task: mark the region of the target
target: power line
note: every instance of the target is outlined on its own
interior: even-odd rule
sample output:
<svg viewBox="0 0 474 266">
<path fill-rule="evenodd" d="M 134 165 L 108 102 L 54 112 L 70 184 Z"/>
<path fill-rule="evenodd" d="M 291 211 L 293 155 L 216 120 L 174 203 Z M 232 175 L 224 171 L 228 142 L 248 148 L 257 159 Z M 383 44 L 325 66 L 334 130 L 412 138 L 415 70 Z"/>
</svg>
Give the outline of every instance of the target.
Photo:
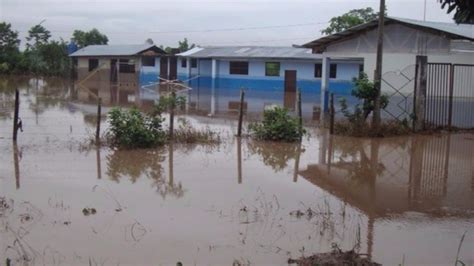
<svg viewBox="0 0 474 266">
<path fill-rule="evenodd" d="M 187 33 L 195 33 L 218 32 L 222 32 L 243 31 L 250 30 L 273 29 L 282 28 L 301 27 L 319 25 L 327 24 L 330 22 L 312 22 L 308 23 L 290 24 L 283 25 L 261 26 L 246 27 L 230 28 L 205 29 L 197 30 L 180 30 L 158 31 L 146 31 L 142 32 L 138 31 L 130 32 L 122 31 L 124 32 L 107 32 L 106 34 L 112 35 L 117 34 L 128 34 L 132 35 L 143 34 L 164 34 Z M 48 30 L 52 33 L 68 33 L 73 31 L 61 30 Z M 28 32 L 28 30 L 17 30 L 20 32 Z"/>
</svg>

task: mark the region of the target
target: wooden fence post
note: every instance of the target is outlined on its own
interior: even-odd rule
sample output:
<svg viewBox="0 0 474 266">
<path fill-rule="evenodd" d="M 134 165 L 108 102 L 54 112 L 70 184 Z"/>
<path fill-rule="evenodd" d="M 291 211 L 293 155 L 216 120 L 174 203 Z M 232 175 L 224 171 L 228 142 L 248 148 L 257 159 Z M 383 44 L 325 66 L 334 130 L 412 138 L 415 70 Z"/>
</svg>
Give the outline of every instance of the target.
<svg viewBox="0 0 474 266">
<path fill-rule="evenodd" d="M 19 98 L 19 91 L 20 90 L 16 89 L 15 94 L 15 103 L 14 110 L 13 129 L 13 142 L 16 142 L 17 140 L 18 127 L 19 111 L 19 103 L 20 105 Z"/>
<path fill-rule="evenodd" d="M 240 137 L 241 137 L 243 117 L 244 107 L 244 97 L 245 93 L 243 89 L 241 89 L 240 94 L 240 103 L 239 112 L 238 129 L 237 136 Z"/>
<path fill-rule="evenodd" d="M 334 130 L 335 116 L 334 99 L 334 95 L 332 92 L 330 95 L 330 133 L 331 135 L 334 134 Z"/>
<path fill-rule="evenodd" d="M 415 117 L 413 125 L 413 130 L 416 132 L 424 129 L 425 127 L 426 89 L 427 91 L 427 56 L 416 56 L 416 78 L 415 82 L 414 111 Z"/>
<path fill-rule="evenodd" d="M 101 102 L 102 102 L 101 98 L 98 98 L 97 114 L 96 131 L 96 145 L 100 145 L 100 132 L 101 114 Z"/>
<path fill-rule="evenodd" d="M 302 139 L 303 131 L 303 126 L 302 109 L 301 92 L 302 91 L 298 90 L 297 95 L 297 106 L 298 124 L 300 137 L 300 141 Z"/>
<path fill-rule="evenodd" d="M 169 135 L 170 140 L 173 140 L 174 136 L 174 115 L 176 100 L 176 94 L 173 90 L 171 93 L 171 99 L 169 115 L 170 115 L 170 120 L 169 131 L 170 137 Z"/>
</svg>

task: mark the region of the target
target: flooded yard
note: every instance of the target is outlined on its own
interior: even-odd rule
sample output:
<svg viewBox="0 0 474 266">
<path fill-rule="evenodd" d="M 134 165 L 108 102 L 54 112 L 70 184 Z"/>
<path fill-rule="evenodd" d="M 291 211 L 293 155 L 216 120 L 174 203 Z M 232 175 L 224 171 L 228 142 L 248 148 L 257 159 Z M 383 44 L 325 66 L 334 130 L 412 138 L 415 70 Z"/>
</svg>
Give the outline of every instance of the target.
<svg viewBox="0 0 474 266">
<path fill-rule="evenodd" d="M 385 265 L 454 265 L 457 257 L 466 265 L 474 265 L 474 133 L 419 135 L 379 139 L 365 139 L 329 136 L 328 132 L 314 127 L 306 128 L 310 134 L 301 144 L 283 144 L 234 138 L 237 124 L 235 113 L 224 110 L 225 115 L 210 115 L 207 107 L 200 112 L 190 109 L 184 117 L 197 127 L 208 127 L 222 135 L 222 143 L 218 145 L 176 145 L 144 150 L 122 150 L 106 147 L 97 148 L 88 144 L 95 129 L 96 96 L 103 97 L 105 112 L 115 105 L 129 106 L 137 105 L 145 109 L 153 104 L 153 90 L 148 91 L 148 99 L 137 87 L 82 89 L 64 80 L 47 80 L 0 78 L 0 201 L 0 258 L 11 260 L 13 264 L 40 265 L 177 265 L 178 261 L 185 265 L 286 265 L 289 259 L 330 251 L 334 243 L 344 250 L 354 249 Z M 19 133 L 17 146 L 11 143 L 14 91 L 17 87 L 20 91 L 20 117 L 23 123 L 23 132 Z M 190 95 L 189 102 L 196 110 L 213 102 L 222 103 L 222 98 L 208 99 Z M 310 107 L 304 120 L 311 121 L 313 114 Z M 103 117 L 103 128 L 108 128 Z"/>
</svg>

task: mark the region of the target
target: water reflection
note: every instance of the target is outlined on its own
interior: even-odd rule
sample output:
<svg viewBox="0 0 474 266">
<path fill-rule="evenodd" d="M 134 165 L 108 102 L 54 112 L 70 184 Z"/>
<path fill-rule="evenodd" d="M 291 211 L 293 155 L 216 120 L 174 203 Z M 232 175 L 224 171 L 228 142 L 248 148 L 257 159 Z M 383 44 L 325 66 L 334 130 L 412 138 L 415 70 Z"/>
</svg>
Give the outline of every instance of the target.
<svg viewBox="0 0 474 266">
<path fill-rule="evenodd" d="M 255 141 L 249 141 L 248 144 L 249 153 L 253 155 L 258 155 L 262 160 L 264 164 L 270 166 L 276 172 L 280 172 L 286 169 L 290 160 L 295 160 L 295 163 L 299 164 L 299 158 L 301 153 L 304 153 L 304 149 L 302 149 L 300 143 L 283 143 L 277 142 Z"/>
<path fill-rule="evenodd" d="M 373 218 L 399 215 L 409 211 L 415 211 L 437 216 L 453 215 L 466 216 L 474 216 L 474 141 L 467 135 L 457 135 L 427 136 L 414 136 L 410 138 L 392 138 L 380 140 L 367 140 L 338 137 L 325 137 L 330 144 L 325 148 L 318 164 L 309 164 L 305 170 L 300 173 L 305 179 L 329 192 L 345 202 L 361 210 L 369 216 Z"/>
<path fill-rule="evenodd" d="M 88 81 L 79 85 L 76 83 L 72 99 L 81 103 L 94 104 L 98 97 L 102 97 L 104 106 L 112 106 L 116 105 L 125 106 L 136 106 L 146 109 L 151 108 L 161 95 L 169 89 L 167 86 L 153 85 L 142 86 L 130 84 L 115 84 L 108 82 Z M 186 111 L 190 113 L 198 115 L 227 116 L 237 116 L 239 107 L 240 88 L 220 87 L 202 78 L 199 78 L 190 84 L 180 84 L 174 86 L 181 96 L 186 97 L 187 101 Z M 257 89 L 252 89 L 244 88 L 246 92 L 244 108 L 249 118 L 257 118 L 261 116 L 265 107 L 271 105 L 278 105 L 286 107 L 291 111 L 295 111 L 296 103 L 296 93 L 265 88 Z M 303 92 L 302 103 L 303 117 L 307 123 L 318 120 L 319 118 L 319 95 L 308 92 Z M 185 85 L 190 85 L 188 90 Z"/>
<path fill-rule="evenodd" d="M 20 189 L 20 166 L 19 162 L 22 156 L 22 154 L 19 150 L 16 142 L 13 142 L 13 159 L 14 165 L 15 177 L 16 189 Z"/>
<path fill-rule="evenodd" d="M 168 180 L 167 180 L 166 172 L 163 165 L 166 160 L 166 153 L 164 149 L 142 150 L 114 150 L 106 156 L 107 164 L 107 176 L 112 180 L 118 183 L 123 178 L 129 178 L 132 183 L 136 183 L 141 178 L 147 178 L 151 180 L 151 187 L 155 188 L 158 193 L 164 198 L 169 195 L 179 198 L 183 196 L 185 191 L 180 181 L 177 184 L 174 179 L 174 170 L 173 166 L 174 150 L 173 144 L 168 147 Z M 100 171 L 100 161 L 97 162 L 98 174 Z M 96 158 L 100 158 L 100 153 L 98 153 Z"/>
</svg>

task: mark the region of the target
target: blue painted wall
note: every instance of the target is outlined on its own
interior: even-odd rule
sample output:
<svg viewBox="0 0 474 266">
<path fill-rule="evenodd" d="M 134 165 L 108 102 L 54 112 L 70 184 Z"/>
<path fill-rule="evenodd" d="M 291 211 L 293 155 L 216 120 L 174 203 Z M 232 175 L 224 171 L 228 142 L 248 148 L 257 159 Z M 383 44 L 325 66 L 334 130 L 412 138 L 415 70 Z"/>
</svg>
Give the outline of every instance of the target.
<svg viewBox="0 0 474 266">
<path fill-rule="evenodd" d="M 248 88 L 268 91 L 269 90 L 279 91 L 284 89 L 284 76 L 285 70 L 297 70 L 297 85 L 300 90 L 315 93 L 320 93 L 321 85 L 321 79 L 314 77 L 315 62 L 302 61 L 274 60 L 249 60 L 249 75 L 239 75 L 229 74 L 229 64 L 230 60 L 217 60 L 217 76 L 215 86 L 222 88 L 239 88 L 243 87 Z M 353 85 L 352 79 L 358 75 L 359 71 L 359 63 L 337 63 L 337 75 L 335 79 L 330 79 L 330 91 L 339 94 L 349 94 L 352 89 Z M 212 61 L 208 59 L 198 61 L 199 67 L 199 75 L 203 78 L 211 78 Z M 265 62 L 280 62 L 280 76 L 265 76 Z M 186 58 L 180 58 L 178 66 L 178 78 L 182 80 L 187 80 L 187 69 L 181 67 L 181 60 L 186 60 Z M 196 68 L 192 70 L 192 76 L 198 75 Z"/>
<path fill-rule="evenodd" d="M 159 80 L 158 78 L 160 74 L 160 57 L 156 57 L 155 60 L 155 65 L 154 67 L 148 66 L 142 66 L 140 61 L 140 65 L 139 80 L 141 86 L 142 86 L 158 82 Z"/>
</svg>

